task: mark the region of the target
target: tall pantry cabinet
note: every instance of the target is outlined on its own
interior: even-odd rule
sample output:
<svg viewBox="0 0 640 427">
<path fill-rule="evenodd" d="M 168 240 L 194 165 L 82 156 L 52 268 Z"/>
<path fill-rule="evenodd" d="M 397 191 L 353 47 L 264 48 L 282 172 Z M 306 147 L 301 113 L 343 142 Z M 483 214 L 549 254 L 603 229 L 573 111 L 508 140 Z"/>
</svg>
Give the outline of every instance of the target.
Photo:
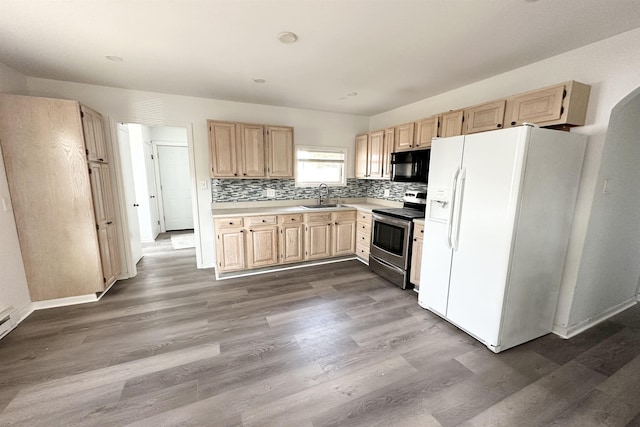
<svg viewBox="0 0 640 427">
<path fill-rule="evenodd" d="M 18 233 L 31 299 L 39 301 L 90 294 L 103 291 L 114 282 L 120 271 L 119 247 L 114 218 L 115 212 L 110 170 L 105 142 L 102 115 L 74 101 L 0 94 L 0 141 Z"/>
</svg>

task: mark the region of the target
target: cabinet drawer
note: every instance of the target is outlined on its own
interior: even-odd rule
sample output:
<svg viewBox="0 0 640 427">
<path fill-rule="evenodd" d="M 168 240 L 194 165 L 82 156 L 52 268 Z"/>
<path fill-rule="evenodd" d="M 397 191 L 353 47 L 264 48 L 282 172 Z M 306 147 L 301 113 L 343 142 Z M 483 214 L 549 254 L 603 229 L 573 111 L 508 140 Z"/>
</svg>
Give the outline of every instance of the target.
<svg viewBox="0 0 640 427">
<path fill-rule="evenodd" d="M 301 214 L 292 214 L 288 215 L 279 215 L 278 218 L 279 224 L 291 224 L 302 223 L 303 215 Z"/>
<path fill-rule="evenodd" d="M 246 226 L 272 225 L 277 225 L 277 215 L 269 215 L 267 216 L 261 216 L 245 217 L 244 221 L 245 221 Z"/>
<path fill-rule="evenodd" d="M 331 215 L 331 219 L 334 221 L 343 221 L 348 220 L 355 221 L 356 217 L 356 212 L 357 211 L 354 210 L 350 211 L 342 211 L 332 212 Z"/>
<path fill-rule="evenodd" d="M 366 245 L 368 248 L 370 244 L 371 237 L 370 233 L 363 232 L 357 231 L 356 236 L 356 244 L 359 245 Z"/>
<path fill-rule="evenodd" d="M 364 246 L 366 245 L 357 244 L 356 247 L 356 255 L 361 258 L 368 260 L 369 258 L 369 247 L 368 245 Z"/>
<path fill-rule="evenodd" d="M 320 212 L 316 213 L 310 213 L 304 214 L 304 221 L 307 222 L 327 222 L 331 221 L 331 212 Z"/>
<path fill-rule="evenodd" d="M 414 238 L 422 239 L 424 235 L 424 224 L 419 224 L 415 223 L 414 226 L 414 235 L 413 233 Z"/>
<path fill-rule="evenodd" d="M 372 214 L 368 212 L 358 211 L 357 214 L 357 221 L 366 223 L 370 223 L 371 221 Z"/>
<path fill-rule="evenodd" d="M 243 227 L 243 218 L 239 217 L 234 217 L 232 218 L 224 218 L 216 219 L 215 221 L 215 225 L 217 229 L 228 228 L 234 228 Z"/>
<path fill-rule="evenodd" d="M 356 230 L 359 232 L 362 232 L 370 234 L 371 232 L 371 223 L 369 222 L 365 223 L 365 222 L 358 221 L 357 224 Z"/>
</svg>

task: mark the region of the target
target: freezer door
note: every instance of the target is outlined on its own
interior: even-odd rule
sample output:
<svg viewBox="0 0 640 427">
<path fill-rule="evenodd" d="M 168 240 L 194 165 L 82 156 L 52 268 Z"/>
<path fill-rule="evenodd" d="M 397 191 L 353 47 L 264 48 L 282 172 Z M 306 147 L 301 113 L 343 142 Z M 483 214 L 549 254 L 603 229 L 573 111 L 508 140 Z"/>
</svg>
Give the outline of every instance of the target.
<svg viewBox="0 0 640 427">
<path fill-rule="evenodd" d="M 420 306 L 431 310 L 442 316 L 446 316 L 452 250 L 449 242 L 452 210 L 454 195 L 455 177 L 459 174 L 464 144 L 464 135 L 450 138 L 434 139 L 431 148 L 431 161 L 429 171 L 429 187 L 427 197 L 427 201 L 421 270 L 421 285 L 419 291 L 418 301 Z"/>
<path fill-rule="evenodd" d="M 454 250 L 452 260 L 448 304 L 446 317 L 451 321 L 488 345 L 498 345 L 500 328 L 514 227 L 523 170 L 523 162 L 529 128 L 516 128 L 469 135 L 465 137 L 460 187 L 461 200 L 458 213 L 454 217 Z"/>
</svg>

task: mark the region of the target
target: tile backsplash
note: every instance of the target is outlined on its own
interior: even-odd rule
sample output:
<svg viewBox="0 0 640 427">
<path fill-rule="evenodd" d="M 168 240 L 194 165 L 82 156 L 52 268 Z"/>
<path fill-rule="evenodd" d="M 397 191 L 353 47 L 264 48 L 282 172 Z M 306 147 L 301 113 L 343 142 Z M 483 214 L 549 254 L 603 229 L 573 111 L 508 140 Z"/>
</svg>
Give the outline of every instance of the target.
<svg viewBox="0 0 640 427">
<path fill-rule="evenodd" d="M 256 201 L 281 200 L 311 199 L 317 197 L 317 187 L 295 187 L 295 179 L 211 179 L 212 202 L 232 202 L 237 201 L 241 202 Z M 395 201 L 401 201 L 406 190 L 426 190 L 426 185 L 419 183 L 403 183 L 380 180 L 364 180 L 351 178 L 347 180 L 347 185 L 342 187 L 329 187 L 329 198 L 354 198 L 365 197 L 383 199 Z M 275 197 L 266 197 L 266 190 L 275 190 Z M 389 197 L 384 197 L 385 190 L 389 190 Z"/>
</svg>

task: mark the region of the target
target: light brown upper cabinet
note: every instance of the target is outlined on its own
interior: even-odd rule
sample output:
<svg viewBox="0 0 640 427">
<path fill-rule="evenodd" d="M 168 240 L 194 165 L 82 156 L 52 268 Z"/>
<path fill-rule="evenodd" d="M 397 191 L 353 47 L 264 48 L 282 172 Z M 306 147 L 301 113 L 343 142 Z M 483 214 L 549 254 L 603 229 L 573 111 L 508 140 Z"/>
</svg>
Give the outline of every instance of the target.
<svg viewBox="0 0 640 427">
<path fill-rule="evenodd" d="M 505 123 L 507 127 L 520 125 L 526 122 L 534 123 L 543 126 L 555 126 L 559 125 L 574 126 L 584 125 L 590 92 L 590 86 L 573 81 L 528 92 L 511 97 L 507 101 L 505 116 Z"/>
<path fill-rule="evenodd" d="M 441 125 L 440 130 L 440 137 L 448 137 L 462 135 L 463 130 L 464 114 L 464 110 L 457 110 L 443 113 L 440 121 Z"/>
<path fill-rule="evenodd" d="M 211 178 L 293 178 L 293 128 L 291 127 L 216 121 L 208 120 L 211 172 Z"/>
<path fill-rule="evenodd" d="M 209 121 L 209 140 L 211 160 L 211 178 L 228 177 L 238 177 L 237 155 L 236 132 L 236 123 Z"/>
<path fill-rule="evenodd" d="M 383 177 L 384 159 L 384 143 L 385 131 L 382 130 L 356 136 L 355 145 L 355 174 L 356 178 L 369 179 L 379 179 Z"/>
<path fill-rule="evenodd" d="M 356 136 L 355 143 L 355 177 L 363 179 L 367 177 L 368 171 L 368 146 L 369 134 L 362 134 Z"/>
<path fill-rule="evenodd" d="M 294 154 L 293 131 L 293 127 L 273 126 L 267 126 L 267 146 L 268 152 L 267 175 L 272 178 L 293 178 L 294 174 L 293 158 Z"/>
<path fill-rule="evenodd" d="M 413 149 L 414 139 L 414 122 L 403 124 L 395 127 L 394 147 L 394 151 L 407 151 Z"/>
<path fill-rule="evenodd" d="M 438 136 L 439 118 L 437 115 L 432 117 L 426 118 L 417 121 L 415 125 L 415 132 L 414 149 L 423 149 L 430 148 L 432 139 L 433 138 Z"/>
<path fill-rule="evenodd" d="M 391 154 L 394 150 L 395 130 L 394 128 L 389 128 L 384 131 L 383 153 L 382 170 L 382 179 L 390 179 L 391 175 Z"/>
<path fill-rule="evenodd" d="M 503 127 L 506 99 L 495 101 L 479 105 L 465 109 L 464 120 L 466 123 L 466 134 L 474 133 L 499 129 Z"/>
<path fill-rule="evenodd" d="M 238 168 L 241 172 L 243 177 L 252 178 L 261 178 L 266 176 L 265 145 L 265 131 L 264 127 L 260 125 L 244 124 L 239 124 L 240 140 L 240 156 L 241 160 L 238 165 Z"/>
</svg>

